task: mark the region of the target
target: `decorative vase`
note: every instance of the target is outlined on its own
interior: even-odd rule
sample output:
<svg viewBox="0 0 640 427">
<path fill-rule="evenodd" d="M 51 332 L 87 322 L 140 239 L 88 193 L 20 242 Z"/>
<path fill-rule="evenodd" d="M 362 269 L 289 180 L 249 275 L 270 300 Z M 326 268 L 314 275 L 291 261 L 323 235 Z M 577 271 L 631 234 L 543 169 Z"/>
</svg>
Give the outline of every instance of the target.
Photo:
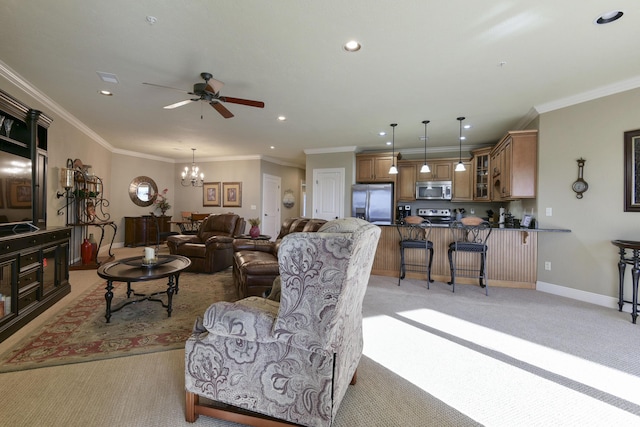
<svg viewBox="0 0 640 427">
<path fill-rule="evenodd" d="M 258 226 L 256 225 L 251 227 L 249 231 L 249 235 L 253 238 L 257 238 L 260 234 L 260 230 Z"/>
<path fill-rule="evenodd" d="M 91 261 L 92 246 L 88 239 L 86 237 L 81 245 L 81 256 L 82 264 L 89 264 Z"/>
<path fill-rule="evenodd" d="M 90 233 L 89 236 L 88 240 L 92 247 L 91 258 L 91 260 L 97 260 L 97 251 L 98 247 L 97 242 L 94 237 L 92 233 Z"/>
</svg>

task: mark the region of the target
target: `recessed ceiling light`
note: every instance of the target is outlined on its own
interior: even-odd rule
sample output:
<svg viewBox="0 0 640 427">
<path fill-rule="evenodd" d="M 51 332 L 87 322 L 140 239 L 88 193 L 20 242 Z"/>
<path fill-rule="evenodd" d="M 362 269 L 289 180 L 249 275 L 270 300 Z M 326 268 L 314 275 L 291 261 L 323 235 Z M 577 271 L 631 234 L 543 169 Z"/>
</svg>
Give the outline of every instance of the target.
<svg viewBox="0 0 640 427">
<path fill-rule="evenodd" d="M 282 116 L 278 116 L 277 120 L 281 121 L 285 121 L 286 119 L 286 117 L 281 115 Z"/>
<path fill-rule="evenodd" d="M 392 142 L 391 141 L 387 141 L 386 144 L 388 146 L 392 145 Z"/>
<path fill-rule="evenodd" d="M 275 146 L 270 146 L 270 149 L 275 149 Z"/>
<path fill-rule="evenodd" d="M 105 90 L 99 90 L 98 93 L 105 96 L 113 96 L 113 93 L 109 91 Z"/>
<path fill-rule="evenodd" d="M 349 52 L 355 52 L 361 49 L 361 44 L 358 42 L 354 40 L 352 40 L 348 42 L 343 46 L 343 49 Z"/>
<path fill-rule="evenodd" d="M 385 136 L 386 134 L 386 132 L 385 131 L 381 131 L 377 134 L 380 136 Z"/>
<path fill-rule="evenodd" d="M 469 124 L 465 125 L 462 127 L 465 129 L 470 129 L 472 126 Z"/>
<path fill-rule="evenodd" d="M 594 20 L 594 23 L 598 25 L 602 25 L 610 23 L 615 21 L 619 19 L 623 16 L 623 12 L 619 10 L 616 10 L 605 13 L 604 13 Z"/>
</svg>

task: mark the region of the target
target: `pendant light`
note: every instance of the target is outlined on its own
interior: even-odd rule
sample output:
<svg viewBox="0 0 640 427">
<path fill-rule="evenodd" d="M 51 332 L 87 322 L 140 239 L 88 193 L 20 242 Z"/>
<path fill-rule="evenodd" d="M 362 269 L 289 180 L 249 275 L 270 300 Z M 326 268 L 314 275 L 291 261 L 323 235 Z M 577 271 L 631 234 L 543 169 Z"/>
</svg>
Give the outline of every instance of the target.
<svg viewBox="0 0 640 427">
<path fill-rule="evenodd" d="M 423 123 L 425 128 L 424 139 L 424 163 L 420 170 L 420 173 L 430 173 L 430 169 L 427 163 L 426 157 L 427 147 L 427 124 L 431 122 L 429 120 L 425 120 L 421 122 Z"/>
<path fill-rule="evenodd" d="M 466 169 L 464 165 L 461 160 L 461 152 L 462 132 L 462 121 L 466 118 L 464 117 L 458 117 L 457 119 L 459 122 L 459 161 L 455 168 L 456 173 L 457 172 L 461 171 L 465 171 Z"/>
<path fill-rule="evenodd" d="M 397 123 L 390 124 L 390 127 L 391 125 L 393 131 L 392 136 L 392 165 L 389 170 L 389 174 L 392 175 L 398 174 L 398 170 L 395 164 L 395 128 L 397 125 Z"/>
</svg>

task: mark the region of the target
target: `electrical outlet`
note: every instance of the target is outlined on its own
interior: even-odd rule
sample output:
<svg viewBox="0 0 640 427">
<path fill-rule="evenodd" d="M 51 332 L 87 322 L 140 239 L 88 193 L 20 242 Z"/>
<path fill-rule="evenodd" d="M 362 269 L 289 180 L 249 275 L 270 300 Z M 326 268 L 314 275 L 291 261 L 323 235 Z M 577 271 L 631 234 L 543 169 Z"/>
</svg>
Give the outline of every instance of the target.
<svg viewBox="0 0 640 427">
<path fill-rule="evenodd" d="M 546 210 L 546 215 L 547 217 L 551 217 L 552 215 L 552 209 L 551 207 L 547 207 Z"/>
<path fill-rule="evenodd" d="M 551 262 L 547 261 L 545 261 L 544 268 L 545 266 L 545 270 L 550 271 L 551 269 Z"/>
</svg>

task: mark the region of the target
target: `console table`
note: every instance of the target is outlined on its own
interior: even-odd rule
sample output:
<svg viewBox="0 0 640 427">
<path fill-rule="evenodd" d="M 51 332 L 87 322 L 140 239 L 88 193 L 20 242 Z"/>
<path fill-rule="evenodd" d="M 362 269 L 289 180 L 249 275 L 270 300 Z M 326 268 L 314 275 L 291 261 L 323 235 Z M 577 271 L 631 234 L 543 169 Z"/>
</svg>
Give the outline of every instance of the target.
<svg viewBox="0 0 640 427">
<path fill-rule="evenodd" d="M 155 246 L 157 239 L 157 232 L 154 219 L 151 215 L 142 215 L 144 216 L 132 217 L 125 217 L 125 240 L 124 245 L 129 247 L 144 246 Z M 160 228 L 160 233 L 170 232 L 171 223 L 170 225 L 171 216 L 161 216 L 157 217 Z"/>
<path fill-rule="evenodd" d="M 640 276 L 640 241 L 615 240 L 611 243 L 618 248 L 620 258 L 618 263 L 619 275 L 619 311 L 622 311 L 622 308 L 625 302 L 632 303 L 632 323 L 634 323 L 635 325 L 638 314 L 638 287 Z M 625 269 L 627 264 L 632 265 L 632 301 L 624 300 L 624 294 L 623 290 Z M 626 255 L 627 250 L 631 250 L 631 256 Z"/>
</svg>

